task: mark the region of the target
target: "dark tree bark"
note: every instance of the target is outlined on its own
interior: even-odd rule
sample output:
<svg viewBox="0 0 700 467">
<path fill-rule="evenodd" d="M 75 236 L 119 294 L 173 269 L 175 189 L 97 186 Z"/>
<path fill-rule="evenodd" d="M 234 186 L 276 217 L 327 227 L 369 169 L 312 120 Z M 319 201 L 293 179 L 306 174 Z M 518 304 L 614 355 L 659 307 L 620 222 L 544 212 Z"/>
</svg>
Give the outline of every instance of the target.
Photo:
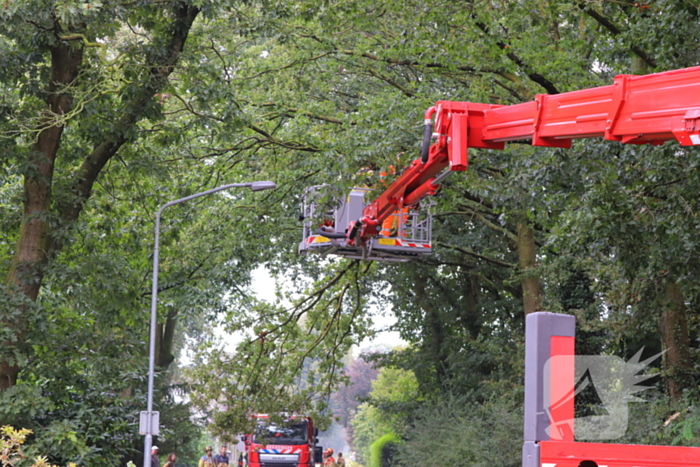
<svg viewBox="0 0 700 467">
<path fill-rule="evenodd" d="M 521 286 L 523 294 L 523 303 L 525 316 L 540 309 L 541 301 L 541 291 L 538 277 L 531 275 L 531 270 L 536 267 L 536 253 L 537 249 L 534 236 L 534 230 L 530 227 L 522 223 L 518 223 L 517 228 L 517 244 L 519 259 L 519 265 L 521 272 L 526 275 L 521 281 Z"/>
<path fill-rule="evenodd" d="M 460 322 L 468 331 L 471 338 L 475 340 L 479 337 L 482 327 L 481 310 L 479 309 L 480 289 L 480 282 L 478 276 L 469 273 L 468 282 L 468 288 L 463 291 L 463 302 L 458 308 L 457 313 L 460 317 Z"/>
<path fill-rule="evenodd" d="M 688 385 L 688 374 L 691 369 L 690 343 L 687 318 L 687 312 L 683 293 L 676 282 L 668 279 L 665 284 L 665 304 L 661 318 L 660 329 L 662 341 L 662 347 L 664 351 L 663 362 L 666 378 L 666 385 L 669 395 L 674 399 L 679 399 L 682 395 L 683 391 Z"/>
<path fill-rule="evenodd" d="M 83 58 L 83 49 L 81 45 L 59 40 L 56 45 L 50 48 L 51 58 L 51 72 L 45 96 L 46 110 L 40 119 L 37 140 L 31 145 L 29 157 L 24 177 L 24 208 L 18 243 L 6 281 L 14 293 L 19 293 L 31 301 L 36 301 L 49 257 L 48 249 L 50 229 L 49 225 L 54 167 L 64 128 L 61 118 L 70 111 L 72 102 L 70 87 L 77 77 Z M 14 330 L 15 338 L 13 342 L 5 342 L 5 350 L 16 348 L 15 343 L 23 339 L 27 329 L 27 310 L 26 306 L 16 318 L 1 324 Z M 0 389 L 6 389 L 16 383 L 19 368 L 17 364 L 6 355 L 0 363 Z"/>
<path fill-rule="evenodd" d="M 424 273 L 416 266 L 414 266 L 413 273 L 413 285 L 415 292 L 416 303 L 419 303 L 424 313 L 423 330 L 425 348 L 430 356 L 431 363 L 435 370 L 437 381 L 441 383 L 447 379 L 447 370 L 446 353 L 444 349 L 445 337 L 445 331 L 437 310 L 430 305 L 428 297 L 426 293 L 427 279 Z"/>
<path fill-rule="evenodd" d="M 177 322 L 178 314 L 176 310 L 171 309 L 168 313 L 164 324 L 159 324 L 157 331 L 158 332 L 157 341 L 157 352 L 155 364 L 162 369 L 167 369 L 170 364 L 174 361 L 175 357 L 173 350 L 174 339 Z"/>
</svg>

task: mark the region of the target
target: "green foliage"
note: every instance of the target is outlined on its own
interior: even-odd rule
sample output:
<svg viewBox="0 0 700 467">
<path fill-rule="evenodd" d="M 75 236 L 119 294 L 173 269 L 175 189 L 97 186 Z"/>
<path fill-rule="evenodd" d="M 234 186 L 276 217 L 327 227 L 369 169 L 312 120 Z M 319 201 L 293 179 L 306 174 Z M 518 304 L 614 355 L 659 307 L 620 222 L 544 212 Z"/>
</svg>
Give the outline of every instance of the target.
<svg viewBox="0 0 700 467">
<path fill-rule="evenodd" d="M 34 467 L 57 467 L 48 463 L 46 456 L 36 456 L 30 465 L 26 461 L 26 457 L 22 450 L 22 446 L 32 431 L 25 428 L 17 429 L 7 425 L 0 428 L 0 464 L 3 467 L 13 467 L 24 464 Z M 67 467 L 76 467 L 76 463 L 69 463 Z"/>
<path fill-rule="evenodd" d="M 448 396 L 444 398 L 432 400 L 416 409 L 411 429 L 405 435 L 406 440 L 400 447 L 397 455 L 398 465 L 429 465 L 436 456 L 436 446 L 441 446 L 439 453 L 442 462 L 448 465 L 470 465 L 479 467 L 494 466 L 514 467 L 521 464 L 522 432 L 522 412 L 520 398 L 508 397 L 495 398 L 483 404 L 475 404 L 464 397 Z"/>
<path fill-rule="evenodd" d="M 647 9 L 623 2 L 478 1 L 465 4 L 357 0 L 260 2 L 199 1 L 155 2 L 8 1 L 0 9 L 0 272 L 9 275 L 20 248 L 26 179 L 35 174 L 30 148 L 43 126 L 63 125 L 44 219 L 48 244 L 59 245 L 30 277 L 42 286 L 36 300 L 24 296 L 9 282 L 0 286 L 0 323 L 3 359 L 22 366 L 19 383 L 1 394 L 0 421 L 35 430 L 26 449 L 45 450 L 56 463 L 78 460 L 105 467 L 141 457 L 134 423 L 143 403 L 154 212 L 166 202 L 230 182 L 272 179 L 280 186 L 275 192 L 232 191 L 167 209 L 161 227 L 157 403 L 165 424 L 159 445 L 175 450 L 183 461 L 193 460 L 201 430 L 173 396 L 189 396 L 223 438 L 246 428 L 248 411 L 302 411 L 329 423 L 328 395 L 345 380 L 342 360 L 352 346 L 373 333 L 371 309 L 393 313 L 408 348 L 382 357 L 385 367 L 369 404 L 361 405 L 352 423 L 359 452 L 390 431 L 405 439 L 400 459 L 426 465 L 428 427 L 447 441 L 464 431 L 467 442 L 452 463 L 483 463 L 488 453 L 500 465 L 513 465 L 518 392 L 522 378 L 522 278 L 540 277 L 543 308 L 577 315 L 580 350 L 630 355 L 642 347 L 660 350 L 659 317 L 667 307 L 663 286 L 673 282 L 682 290 L 692 338 L 698 329 L 698 148 L 620 146 L 613 142 L 582 141 L 569 150 L 535 148 L 514 142 L 504 151 L 470 150 L 470 172 L 447 180 L 435 201 L 435 255 L 414 264 L 365 264 L 333 258 L 298 257 L 298 205 L 304 187 L 326 183 L 343 196 L 360 168 L 407 164 L 418 155 L 423 111 L 439 99 L 508 104 L 529 101 L 534 95 L 609 84 L 614 74 L 669 69 L 698 64 L 698 8 L 688 1 L 656 0 Z M 72 96 L 67 113 L 46 113 L 51 65 L 50 48 L 64 42 L 84 54 L 77 78 L 57 91 Z M 682 413 L 660 439 L 684 443 L 696 427 L 693 409 L 677 408 L 660 396 L 651 418 L 638 425 L 655 434 L 665 409 Z M 519 269 L 515 234 L 521 222 L 535 227 L 539 267 L 526 273 Z M 120 148 L 104 163 L 86 195 L 77 195 L 94 150 L 118 142 Z M 175 14 L 188 6 L 198 13 L 181 51 L 170 49 Z M 251 273 L 263 264 L 281 284 L 260 301 L 251 295 Z M 694 387 L 697 341 L 690 342 L 692 356 L 684 386 Z M 234 333 L 234 346 L 222 346 L 213 327 Z M 189 370 L 175 368 L 184 348 L 194 360 Z M 75 219 L 62 215 L 76 206 L 81 211 Z M 495 422 L 481 403 L 504 420 Z M 496 435 L 479 441 L 479 430 Z"/>
<path fill-rule="evenodd" d="M 415 376 L 412 372 L 394 368 L 381 368 L 377 377 L 372 383 L 372 389 L 370 393 L 373 400 L 379 403 L 395 403 L 400 404 L 415 401 L 419 398 L 418 389 L 418 384 Z"/>
<path fill-rule="evenodd" d="M 624 437 L 614 442 L 633 444 L 670 445 L 689 446 L 700 446 L 697 435 L 699 429 L 696 405 L 697 397 L 690 391 L 686 392 L 680 400 L 671 400 L 667 395 L 661 394 L 656 391 L 650 391 L 644 394 L 644 402 L 629 404 L 629 425 Z"/>
<path fill-rule="evenodd" d="M 370 447 L 370 461 L 367 467 L 390 467 L 393 463 L 393 458 L 400 443 L 400 439 L 394 433 L 387 433 L 375 441 Z"/>
<path fill-rule="evenodd" d="M 679 421 L 674 424 L 671 429 L 674 436 L 671 444 L 678 445 L 698 446 L 698 433 L 700 433 L 700 418 L 698 415 L 696 406 L 689 406 L 686 410 L 686 415 Z M 681 412 L 675 412 L 672 416 L 683 413 Z"/>
<path fill-rule="evenodd" d="M 191 404 L 182 402 L 171 396 L 166 398 L 159 408 L 162 427 L 157 442 L 160 449 L 160 454 L 165 455 L 172 453 L 177 454 L 178 463 L 185 466 L 198 464 L 198 461 L 202 454 L 202 446 L 214 444 L 211 440 L 207 439 L 205 430 L 206 420 L 194 413 Z M 171 388 L 171 395 L 185 396 L 186 392 L 179 388 Z"/>
<path fill-rule="evenodd" d="M 106 138 L 112 145 L 137 140 L 141 131 L 148 133 L 162 116 L 151 81 L 154 63 L 161 63 L 176 2 L 125 7 L 121 2 L 9 2 L 0 7 L 0 55 L 2 62 L 0 116 L 2 232 L 0 242 L 2 272 L 12 275 L 13 257 L 18 259 L 23 205 L 28 195 L 27 181 L 37 170 L 29 161 L 41 129 L 64 125 L 54 167 L 48 209 L 44 214 L 48 236 L 41 244 L 49 258 L 48 265 L 37 265 L 32 282 L 44 285 L 36 301 L 27 297 L 8 280 L 0 291 L 2 330 L 3 358 L 22 367 L 19 383 L 2 392 L 1 422 L 31 428 L 35 434 L 27 440 L 26 451 L 48 456 L 51 462 L 77 461 L 89 465 L 115 465 L 143 456 L 138 453 L 142 440 L 135 428 L 139 410 L 145 406 L 147 320 L 142 317 L 148 300 L 149 255 L 152 251 L 152 215 L 160 201 L 156 195 L 174 172 L 187 171 L 184 165 L 162 163 L 168 152 L 149 146 L 149 156 L 137 157 L 142 147 L 125 148 L 109 165 L 105 159 L 102 176 L 88 200 L 77 196 L 86 170 Z M 201 267 L 169 258 L 162 265 L 177 278 L 167 286 L 199 281 L 196 286 L 180 288 L 183 308 L 194 302 L 207 303 L 196 294 L 212 289 L 205 276 L 193 277 Z M 72 51 L 85 50 L 76 80 L 51 92 L 50 70 L 67 64 L 52 62 L 52 49 L 65 42 Z M 164 432 L 175 444 L 202 431 L 190 419 L 188 406 L 175 418 L 164 417 Z M 45 101 L 58 93 L 71 94 L 72 105 L 66 113 L 48 112 Z M 212 178 L 210 173 L 179 177 L 180 189 L 193 191 Z M 164 415 L 178 406 L 158 393 L 156 403 Z M 169 390 L 169 374 L 159 379 L 165 395 Z M 83 217 L 77 221 L 65 213 L 82 209 Z M 183 442 L 181 455 L 197 448 Z M 163 243 L 172 240 L 166 232 Z"/>
<path fill-rule="evenodd" d="M 351 421 L 352 433 L 352 445 L 360 463 L 372 465 L 375 444 L 387 434 L 399 436 L 406 432 L 412 418 L 411 412 L 422 403 L 422 399 L 416 377 L 412 371 L 388 367 L 382 367 L 377 376 L 372 382 L 372 388 L 369 394 L 369 401 L 359 405 L 358 409 Z M 383 450 L 379 446 L 378 453 Z"/>
<path fill-rule="evenodd" d="M 352 444 L 357 460 L 361 464 L 365 465 L 370 461 L 369 454 L 370 446 L 378 439 L 392 431 L 391 423 L 387 419 L 384 412 L 369 403 L 361 403 L 351 422 L 353 433 Z"/>
</svg>

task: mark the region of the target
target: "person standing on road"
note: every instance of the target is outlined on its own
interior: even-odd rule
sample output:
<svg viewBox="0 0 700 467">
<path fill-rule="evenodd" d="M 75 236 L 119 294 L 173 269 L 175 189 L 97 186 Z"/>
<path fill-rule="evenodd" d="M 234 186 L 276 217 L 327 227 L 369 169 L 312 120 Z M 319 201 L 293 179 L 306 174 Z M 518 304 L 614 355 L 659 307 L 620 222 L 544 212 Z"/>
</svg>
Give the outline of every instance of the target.
<svg viewBox="0 0 700 467">
<path fill-rule="evenodd" d="M 337 464 L 333 456 L 333 452 L 334 452 L 332 448 L 328 448 L 326 451 L 326 455 L 324 463 L 324 467 L 337 467 Z"/>
<path fill-rule="evenodd" d="M 229 465 L 229 458 L 227 454 L 227 447 L 225 446 L 221 446 L 220 451 L 220 453 L 215 456 L 214 459 L 218 467 L 228 467 Z"/>
<path fill-rule="evenodd" d="M 164 467 L 176 467 L 176 455 L 173 453 L 172 453 L 168 455 L 166 463 L 165 463 Z"/>
<path fill-rule="evenodd" d="M 338 456 L 336 461 L 337 467 L 345 467 L 345 460 L 343 457 L 343 455 L 341 451 L 340 453 L 339 451 Z"/>
<path fill-rule="evenodd" d="M 154 445 L 151 449 L 151 467 L 160 467 L 160 461 L 159 463 L 158 453 L 159 449 L 158 446 Z"/>
<path fill-rule="evenodd" d="M 205 455 L 201 457 L 199 462 L 198 467 L 217 467 L 216 462 L 212 454 L 212 447 L 208 445 L 205 449 Z"/>
</svg>

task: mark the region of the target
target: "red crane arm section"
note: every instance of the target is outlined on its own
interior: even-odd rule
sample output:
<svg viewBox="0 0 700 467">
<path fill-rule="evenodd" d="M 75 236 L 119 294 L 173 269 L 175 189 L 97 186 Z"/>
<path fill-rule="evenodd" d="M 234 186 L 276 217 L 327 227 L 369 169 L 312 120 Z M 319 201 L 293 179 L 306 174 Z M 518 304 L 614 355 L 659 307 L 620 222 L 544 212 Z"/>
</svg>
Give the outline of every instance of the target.
<svg viewBox="0 0 700 467">
<path fill-rule="evenodd" d="M 534 102 L 498 108 L 486 114 L 483 138 L 489 141 L 509 141 L 519 139 L 532 139 L 533 145 L 544 146 L 569 147 L 571 139 L 591 137 L 598 137 L 630 144 L 658 144 L 675 138 L 682 145 L 700 144 L 696 126 L 700 115 L 700 67 L 642 76 L 618 75 L 612 85 L 554 95 L 537 95 Z"/>
<path fill-rule="evenodd" d="M 434 142 L 430 147 L 426 161 L 416 160 L 374 201 L 364 209 L 360 237 L 365 240 L 378 234 L 380 224 L 400 207 L 414 205 L 437 190 L 440 182 L 435 178 L 444 170 L 465 171 L 468 163 L 467 148 L 503 149 L 505 142 L 517 140 L 531 140 L 533 146 L 570 147 L 573 139 L 598 137 L 627 144 L 660 144 L 668 140 L 676 140 L 683 146 L 700 145 L 700 66 L 643 76 L 623 75 L 616 76 L 612 85 L 552 95 L 537 95 L 533 102 L 506 106 L 446 101 L 440 101 L 426 112 L 426 124 L 431 123 L 434 115 Z"/>
</svg>

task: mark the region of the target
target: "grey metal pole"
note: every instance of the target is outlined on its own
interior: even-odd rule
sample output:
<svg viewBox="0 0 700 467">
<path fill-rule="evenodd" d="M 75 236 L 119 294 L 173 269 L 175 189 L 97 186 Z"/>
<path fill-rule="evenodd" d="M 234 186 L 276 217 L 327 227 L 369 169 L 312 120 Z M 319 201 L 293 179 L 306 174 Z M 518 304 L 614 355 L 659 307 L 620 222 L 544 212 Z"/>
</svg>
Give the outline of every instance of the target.
<svg viewBox="0 0 700 467">
<path fill-rule="evenodd" d="M 159 266 L 159 248 L 160 224 L 162 212 L 168 207 L 177 204 L 214 193 L 232 188 L 243 187 L 248 187 L 255 191 L 259 191 L 276 188 L 276 183 L 269 181 L 257 181 L 259 182 L 240 183 L 228 184 L 166 203 L 159 209 L 156 215 L 154 243 L 152 293 L 150 327 L 149 360 L 147 402 L 147 418 L 145 438 L 144 467 L 151 467 L 151 452 L 154 427 L 152 426 L 153 414 L 154 372 L 155 362 L 155 345 L 156 339 L 157 317 L 158 274 Z"/>
</svg>

